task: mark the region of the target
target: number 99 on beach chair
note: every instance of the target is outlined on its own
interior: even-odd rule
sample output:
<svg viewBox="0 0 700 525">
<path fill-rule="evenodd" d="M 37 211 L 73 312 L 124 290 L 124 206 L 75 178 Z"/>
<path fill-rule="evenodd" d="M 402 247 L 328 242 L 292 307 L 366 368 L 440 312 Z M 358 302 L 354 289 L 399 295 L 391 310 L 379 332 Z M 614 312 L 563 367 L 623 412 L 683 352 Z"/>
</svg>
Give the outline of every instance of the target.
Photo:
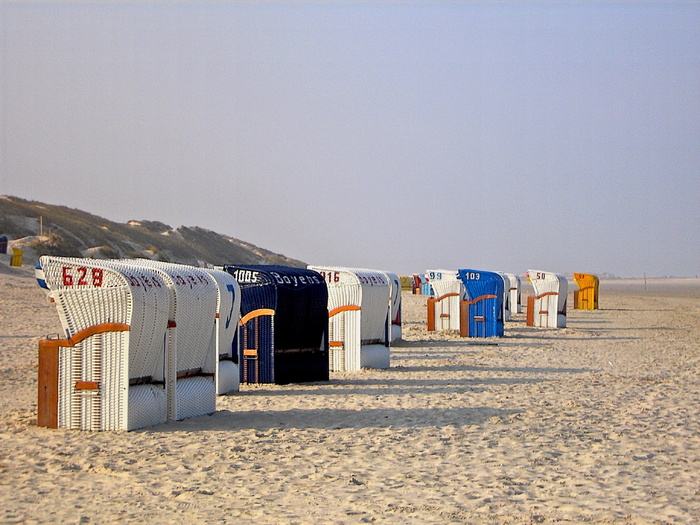
<svg viewBox="0 0 700 525">
<path fill-rule="evenodd" d="M 427 331 L 460 331 L 460 301 L 464 291 L 463 283 L 458 279 L 457 271 L 447 270 L 427 270 L 425 274 L 435 296 L 427 300 Z"/>
</svg>

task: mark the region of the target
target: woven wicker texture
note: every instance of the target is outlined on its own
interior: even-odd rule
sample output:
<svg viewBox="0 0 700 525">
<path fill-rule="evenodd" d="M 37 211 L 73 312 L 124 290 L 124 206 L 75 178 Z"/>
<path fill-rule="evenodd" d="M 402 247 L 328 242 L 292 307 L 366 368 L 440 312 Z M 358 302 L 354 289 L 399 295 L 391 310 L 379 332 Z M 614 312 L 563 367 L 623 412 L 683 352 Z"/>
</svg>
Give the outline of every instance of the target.
<svg viewBox="0 0 700 525">
<path fill-rule="evenodd" d="M 208 413 L 213 401 L 201 402 L 200 397 L 210 392 L 216 395 L 215 376 L 218 364 L 214 337 L 218 298 L 218 286 L 212 277 L 203 269 L 185 265 L 141 259 L 112 262 L 130 267 L 140 276 L 148 271 L 155 272 L 165 284 L 170 295 L 169 319 L 171 325 L 167 332 L 166 348 L 168 368 L 166 375 L 166 388 L 168 396 L 168 410 L 169 418 L 178 420 Z M 194 388 L 182 389 L 176 386 L 183 379 L 177 379 L 178 374 L 198 371 L 204 374 L 211 374 L 204 380 L 211 383 L 211 388 L 207 387 L 201 392 L 196 392 Z M 191 402 L 185 399 L 178 399 L 182 395 L 192 395 L 197 400 Z M 203 411 L 198 413 L 194 408 L 201 405 Z M 179 407 L 187 407 L 183 413 Z"/>
<path fill-rule="evenodd" d="M 522 312 L 521 303 L 521 283 L 520 279 L 516 274 L 508 273 L 501 273 L 504 279 L 504 295 L 506 299 L 504 309 L 508 312 L 504 318 L 505 321 L 510 320 L 510 315 Z"/>
<path fill-rule="evenodd" d="M 387 272 L 383 272 L 388 280 L 390 286 L 391 306 L 391 310 L 390 314 L 391 318 L 391 331 L 390 338 L 391 342 L 401 339 L 402 333 L 401 306 L 401 293 L 404 286 L 399 276 L 393 273 Z"/>
<path fill-rule="evenodd" d="M 384 345 L 370 344 L 372 345 L 363 345 L 361 351 L 361 367 L 366 368 L 385 369 L 390 368 L 390 348 Z"/>
<path fill-rule="evenodd" d="M 534 326 L 556 328 L 566 327 L 566 304 L 568 289 L 568 284 L 567 280 L 564 276 L 550 272 L 532 270 L 528 270 L 528 275 L 533 287 L 534 292 L 536 297 L 534 301 Z"/>
<path fill-rule="evenodd" d="M 486 271 L 470 269 L 459 269 L 458 275 L 463 284 L 468 305 L 467 312 L 467 319 L 462 319 L 462 322 L 467 322 L 469 326 L 468 335 L 472 337 L 503 337 L 504 329 L 503 315 L 504 280 L 501 274 Z"/>
<path fill-rule="evenodd" d="M 295 382 L 324 381 L 328 379 L 329 363 L 327 344 L 328 318 L 327 308 L 328 294 L 326 283 L 318 273 L 312 270 L 272 265 L 227 265 L 223 268 L 237 279 L 241 288 L 241 312 L 242 318 L 267 310 L 274 311 L 274 319 L 257 316 L 252 317 L 242 328 L 241 341 L 243 345 L 241 359 L 243 364 L 241 379 L 248 382 L 272 382 L 279 384 Z"/>
<path fill-rule="evenodd" d="M 331 371 L 358 371 L 361 367 L 360 358 L 361 344 L 362 288 L 358 276 L 353 272 L 341 267 L 329 267 L 309 266 L 309 269 L 316 271 L 323 277 L 326 282 L 328 291 L 329 337 L 330 344 L 329 353 L 329 367 Z"/>
<path fill-rule="evenodd" d="M 232 275 L 221 270 L 206 269 L 206 271 L 214 281 L 217 287 L 216 322 L 211 344 L 218 361 L 215 383 L 217 395 L 239 390 L 239 384 L 238 353 L 234 346 L 240 319 L 240 312 L 241 294 L 239 285 Z"/>
<path fill-rule="evenodd" d="M 176 387 L 176 411 L 178 419 L 182 419 L 214 413 L 216 410 L 216 395 L 214 383 L 210 377 L 196 376 L 178 380 Z"/>
<path fill-rule="evenodd" d="M 129 388 L 129 412 L 128 429 L 135 429 L 167 422 L 167 399 L 165 389 L 159 385 L 145 384 L 143 385 L 136 385 Z"/>
<path fill-rule="evenodd" d="M 88 259 L 48 257 L 44 256 L 39 260 L 50 296 L 54 301 L 67 338 L 85 329 L 105 323 L 122 323 L 130 327 L 130 332 L 109 332 L 92 335 L 74 347 L 59 349 L 59 372 L 58 413 L 59 427 L 86 430 L 128 430 L 165 421 L 167 416 L 162 407 L 145 410 L 131 402 L 135 400 L 131 392 L 130 379 L 146 378 L 150 381 L 164 381 L 164 350 L 163 345 L 169 302 L 166 288 L 154 273 L 147 271 L 137 278 L 129 267 L 111 262 Z M 94 383 L 98 388 L 75 388 L 79 382 Z M 151 387 L 161 396 L 165 395 L 161 385 Z M 137 417 L 132 417 L 132 412 L 144 415 Z"/>
<path fill-rule="evenodd" d="M 361 355 L 364 345 L 389 345 L 390 333 L 391 298 L 389 280 L 385 273 L 374 270 L 340 267 L 308 266 L 323 276 L 328 286 L 328 307 L 330 318 L 329 328 L 330 350 L 330 369 L 334 371 L 356 371 L 362 367 Z"/>
<path fill-rule="evenodd" d="M 574 298 L 574 308 L 577 309 L 593 310 L 598 309 L 599 283 L 599 279 L 596 275 L 581 273 L 574 273 L 573 278 L 580 289 L 575 291 Z"/>
<path fill-rule="evenodd" d="M 254 269 L 242 268 L 232 265 L 225 265 L 224 270 L 237 280 L 241 293 L 241 325 L 239 337 L 239 347 L 240 381 L 247 383 L 275 383 L 275 340 L 274 333 L 276 321 L 277 294 L 272 277 L 265 272 Z"/>
<path fill-rule="evenodd" d="M 436 299 L 439 299 L 434 303 L 436 324 L 435 328 L 437 331 L 454 330 L 459 330 L 460 326 L 460 315 L 459 302 L 464 293 L 464 289 L 461 282 L 457 277 L 457 271 L 439 270 L 427 270 L 426 274 Z"/>
</svg>

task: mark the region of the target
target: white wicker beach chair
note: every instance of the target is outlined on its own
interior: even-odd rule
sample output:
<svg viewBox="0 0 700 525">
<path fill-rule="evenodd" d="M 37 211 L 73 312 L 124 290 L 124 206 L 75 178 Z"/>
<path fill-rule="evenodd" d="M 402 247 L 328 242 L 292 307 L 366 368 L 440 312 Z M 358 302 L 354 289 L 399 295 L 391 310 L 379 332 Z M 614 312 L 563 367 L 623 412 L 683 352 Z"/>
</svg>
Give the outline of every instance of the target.
<svg viewBox="0 0 700 525">
<path fill-rule="evenodd" d="M 402 282 L 397 274 L 389 272 L 382 272 L 386 277 L 390 285 L 391 307 L 390 317 L 391 321 L 391 341 L 393 342 L 401 339 L 402 335 L 401 300 L 402 300 Z"/>
<path fill-rule="evenodd" d="M 50 298 L 56 306 L 67 339 L 42 341 L 40 347 L 39 425 L 84 430 L 129 430 L 165 422 L 167 418 L 164 336 L 167 328 L 169 301 L 167 288 L 158 275 L 148 270 L 137 272 L 131 267 L 97 260 L 43 256 L 40 261 Z"/>
<path fill-rule="evenodd" d="M 426 270 L 426 276 L 433 289 L 435 297 L 428 300 L 428 330 L 435 331 L 441 331 L 452 330 L 459 331 L 460 327 L 460 301 L 464 295 L 464 287 L 462 283 L 458 278 L 457 271 L 445 270 Z"/>
<path fill-rule="evenodd" d="M 511 314 L 520 313 L 522 312 L 521 301 L 521 281 L 517 274 L 507 273 L 503 274 L 508 277 L 509 281 L 509 287 L 507 291 L 509 295 L 509 301 Z"/>
<path fill-rule="evenodd" d="M 166 344 L 167 359 L 166 388 L 168 395 L 168 418 L 178 420 L 216 412 L 216 375 L 218 360 L 213 336 L 215 328 L 218 296 L 218 286 L 209 273 L 203 269 L 192 266 L 141 259 L 111 262 L 132 267 L 137 273 L 148 269 L 160 276 L 170 292 L 170 303 Z"/>
<path fill-rule="evenodd" d="M 216 319 L 213 340 L 214 353 L 217 357 L 216 386 L 217 395 L 239 390 L 240 378 L 237 349 L 233 347 L 236 334 L 238 330 L 240 318 L 241 293 L 239 284 L 232 275 L 225 271 L 213 269 L 205 269 L 217 285 L 217 300 Z"/>
<path fill-rule="evenodd" d="M 548 272 L 529 270 L 528 276 L 532 284 L 535 295 L 528 298 L 527 324 L 538 327 L 561 328 L 566 326 L 566 305 L 568 289 L 568 280 L 562 275 Z"/>
<path fill-rule="evenodd" d="M 363 367 L 372 368 L 390 368 L 390 336 L 391 332 L 390 317 L 391 312 L 389 282 L 384 273 L 373 270 L 338 267 L 309 266 L 309 268 L 320 273 L 326 281 L 328 288 L 330 371 L 356 371 Z"/>
</svg>

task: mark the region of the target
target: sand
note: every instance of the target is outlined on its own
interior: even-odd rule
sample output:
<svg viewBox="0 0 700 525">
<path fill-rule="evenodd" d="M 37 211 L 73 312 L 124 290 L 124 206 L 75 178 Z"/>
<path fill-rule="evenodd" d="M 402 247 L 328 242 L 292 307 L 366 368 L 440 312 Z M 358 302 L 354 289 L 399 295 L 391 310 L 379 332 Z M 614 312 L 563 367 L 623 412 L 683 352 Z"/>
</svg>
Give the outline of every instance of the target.
<svg viewBox="0 0 700 525">
<path fill-rule="evenodd" d="M 699 523 L 700 517 L 700 279 L 642 281 L 602 281 L 600 311 L 570 311 L 566 329 L 526 328 L 524 313 L 507 323 L 503 339 L 473 340 L 426 332 L 426 297 L 404 294 L 404 340 L 393 349 L 391 369 L 331 374 L 331 381 L 316 384 L 243 386 L 240 393 L 219 397 L 217 413 L 131 432 L 95 433 L 36 428 L 36 375 L 38 339 L 61 330 L 56 312 L 36 285 L 30 268 L 0 270 L 0 523 L 65 522 L 69 523 L 146 522 L 348 523 Z"/>
</svg>

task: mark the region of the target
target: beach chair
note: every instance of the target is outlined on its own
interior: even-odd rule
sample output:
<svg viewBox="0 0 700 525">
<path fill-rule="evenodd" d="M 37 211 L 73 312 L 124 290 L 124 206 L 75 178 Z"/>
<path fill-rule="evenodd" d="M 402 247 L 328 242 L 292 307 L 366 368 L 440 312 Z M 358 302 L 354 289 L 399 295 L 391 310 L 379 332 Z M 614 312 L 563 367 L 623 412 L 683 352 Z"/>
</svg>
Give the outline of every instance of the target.
<svg viewBox="0 0 700 525">
<path fill-rule="evenodd" d="M 327 287 L 322 276 L 312 270 L 275 265 L 227 265 L 223 268 L 238 282 L 241 289 L 241 339 L 240 358 L 242 363 L 241 381 L 248 383 L 269 383 L 284 384 L 297 382 L 326 381 L 329 377 Z"/>
<path fill-rule="evenodd" d="M 217 285 L 217 302 L 212 345 L 217 362 L 217 367 L 215 379 L 217 394 L 222 395 L 231 392 L 239 391 L 240 380 L 239 359 L 237 348 L 238 340 L 237 338 L 241 313 L 241 292 L 237 281 L 228 273 L 222 270 L 204 268 Z"/>
<path fill-rule="evenodd" d="M 391 307 L 390 315 L 391 321 L 391 330 L 390 335 L 392 343 L 402 338 L 402 295 L 403 285 L 399 278 L 396 274 L 389 272 L 381 272 L 384 273 L 390 285 Z"/>
<path fill-rule="evenodd" d="M 66 338 L 39 341 L 38 425 L 47 427 L 83 430 L 130 430 L 166 422 L 168 418 L 167 380 L 165 364 L 167 358 L 164 342 L 167 329 L 170 300 L 166 285 L 156 273 L 146 269 L 137 272 L 132 266 L 89 259 L 67 258 L 43 256 L 40 260 L 40 272 L 50 297 L 56 306 Z"/>
<path fill-rule="evenodd" d="M 401 291 L 413 292 L 413 280 L 412 276 L 404 275 L 400 275 L 399 278 L 401 286 Z"/>
<path fill-rule="evenodd" d="M 458 278 L 457 271 L 443 270 L 428 270 L 425 275 L 432 289 L 434 296 L 427 300 L 427 331 L 460 331 L 460 301 L 464 293 L 463 284 Z"/>
<path fill-rule="evenodd" d="M 521 299 L 521 281 L 518 275 L 510 273 L 503 273 L 509 279 L 509 286 L 506 292 L 509 297 L 510 312 L 513 314 L 522 312 Z"/>
<path fill-rule="evenodd" d="M 568 288 L 568 282 L 564 276 L 550 272 L 529 270 L 527 275 L 533 287 L 535 295 L 528 298 L 527 317 L 526 322 L 527 326 L 558 328 L 566 327 L 566 308 Z"/>
<path fill-rule="evenodd" d="M 504 311 L 503 307 L 504 287 L 504 280 L 502 275 L 498 273 L 471 269 L 459 269 L 458 275 L 465 289 L 465 300 L 461 301 L 460 332 L 461 337 L 501 337 L 504 333 Z"/>
<path fill-rule="evenodd" d="M 582 273 L 574 273 L 573 278 L 579 288 L 578 290 L 574 290 L 574 309 L 593 310 L 599 309 L 598 308 L 599 278 L 595 275 Z"/>
<path fill-rule="evenodd" d="M 205 269 L 186 265 L 142 259 L 111 260 L 112 264 L 127 265 L 138 273 L 147 270 L 156 273 L 165 284 L 169 292 L 168 328 L 166 333 L 167 371 L 166 389 L 168 393 L 168 419 L 178 420 L 213 413 L 216 409 L 218 356 L 215 344 L 215 332 L 219 286 Z"/>
<path fill-rule="evenodd" d="M 330 371 L 355 371 L 361 368 L 390 368 L 391 320 L 391 296 L 389 279 L 384 272 L 374 270 L 340 267 L 308 266 L 323 277 L 328 287 L 329 343 L 330 360 L 329 358 Z"/>
</svg>

